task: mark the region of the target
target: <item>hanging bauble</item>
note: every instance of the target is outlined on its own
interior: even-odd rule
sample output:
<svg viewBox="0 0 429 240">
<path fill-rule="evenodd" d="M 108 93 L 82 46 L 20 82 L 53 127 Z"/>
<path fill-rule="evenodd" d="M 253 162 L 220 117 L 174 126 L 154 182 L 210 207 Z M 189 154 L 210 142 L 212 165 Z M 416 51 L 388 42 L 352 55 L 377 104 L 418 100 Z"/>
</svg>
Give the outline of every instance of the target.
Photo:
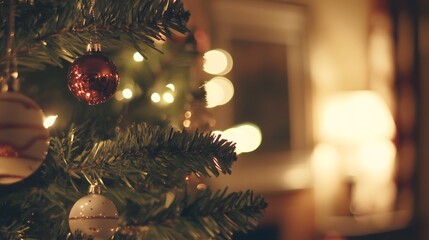
<svg viewBox="0 0 429 240">
<path fill-rule="evenodd" d="M 45 117 L 40 107 L 31 99 L 17 92 L 4 92 L 0 94 L 0 184 L 10 184 L 18 182 L 29 176 L 39 168 L 46 156 L 49 145 L 49 133 L 43 124 Z"/>
<path fill-rule="evenodd" d="M 110 59 L 101 53 L 101 45 L 98 43 L 90 43 L 88 45 L 86 54 L 79 57 L 72 63 L 68 73 L 68 86 L 73 95 L 78 99 L 85 102 L 90 105 L 94 105 L 105 102 L 114 94 L 119 83 L 119 76 L 115 65 Z"/>
<path fill-rule="evenodd" d="M 111 237 L 116 232 L 118 223 L 118 212 L 113 202 L 101 194 L 101 189 L 99 185 L 91 185 L 88 195 L 81 198 L 75 203 L 70 212 L 69 219 L 69 224 L 72 234 L 78 233 L 95 240 L 105 240 Z"/>
</svg>

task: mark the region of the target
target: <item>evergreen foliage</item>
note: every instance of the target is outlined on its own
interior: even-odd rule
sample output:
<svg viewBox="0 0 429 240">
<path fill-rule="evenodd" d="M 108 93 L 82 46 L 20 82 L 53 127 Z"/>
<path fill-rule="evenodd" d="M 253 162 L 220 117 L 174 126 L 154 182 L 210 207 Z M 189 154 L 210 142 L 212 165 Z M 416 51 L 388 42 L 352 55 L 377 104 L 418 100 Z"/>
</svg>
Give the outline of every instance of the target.
<svg viewBox="0 0 429 240">
<path fill-rule="evenodd" d="M 48 156 L 38 171 L 24 181 L 11 185 L 0 186 L 0 239 L 85 239 L 85 236 L 71 236 L 68 224 L 68 215 L 73 204 L 81 197 L 87 194 L 89 184 L 97 182 L 102 185 L 105 195 L 115 203 L 120 214 L 119 229 L 113 239 L 232 239 L 234 232 L 246 232 L 255 228 L 262 217 L 266 204 L 262 196 L 256 196 L 249 190 L 242 192 L 230 192 L 226 190 L 191 189 L 185 177 L 192 175 L 199 177 L 215 177 L 221 174 L 231 174 L 231 166 L 236 161 L 235 144 L 210 133 L 179 131 L 171 128 L 139 123 L 126 126 L 106 123 L 104 118 L 73 124 L 66 130 L 52 132 Z M 69 62 L 84 52 L 84 46 L 91 40 L 101 39 L 103 46 L 113 49 L 124 46 L 133 47 L 144 55 L 146 47 L 155 48 L 154 40 L 172 37 L 173 32 L 187 33 L 186 24 L 190 15 L 184 8 L 181 0 L 136 0 L 122 1 L 100 0 L 20 0 L 12 1 L 0 0 L 0 70 L 4 71 L 10 60 L 6 54 L 9 26 L 8 19 L 10 2 L 15 2 L 15 32 L 14 47 L 20 70 L 38 71 L 48 65 L 62 66 L 65 60 Z M 5 72 L 0 72 L 4 80 L 8 78 Z"/>
</svg>

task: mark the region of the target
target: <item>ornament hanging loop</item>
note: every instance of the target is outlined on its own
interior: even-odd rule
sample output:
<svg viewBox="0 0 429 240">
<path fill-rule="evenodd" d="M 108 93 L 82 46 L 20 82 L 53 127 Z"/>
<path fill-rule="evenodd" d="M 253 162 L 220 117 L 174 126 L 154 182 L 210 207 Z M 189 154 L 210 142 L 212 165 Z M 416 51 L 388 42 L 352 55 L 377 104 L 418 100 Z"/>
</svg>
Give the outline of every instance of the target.
<svg viewBox="0 0 429 240">
<path fill-rule="evenodd" d="M 86 51 L 89 52 L 101 52 L 101 44 L 99 42 L 95 42 L 91 41 L 90 42 L 87 46 L 87 47 Z"/>
<path fill-rule="evenodd" d="M 99 182 L 95 182 L 95 183 L 90 185 L 88 193 L 91 194 L 102 194 L 102 190 L 101 186 L 97 183 Z"/>
<path fill-rule="evenodd" d="M 94 41 L 92 37 L 90 37 L 90 42 L 87 46 L 87 52 L 101 52 L 101 45 L 98 40 L 97 26 L 96 22 L 95 9 L 95 0 L 91 0 L 91 3 L 89 13 L 91 14 L 92 18 L 93 30 L 93 34 L 95 39 Z"/>
</svg>

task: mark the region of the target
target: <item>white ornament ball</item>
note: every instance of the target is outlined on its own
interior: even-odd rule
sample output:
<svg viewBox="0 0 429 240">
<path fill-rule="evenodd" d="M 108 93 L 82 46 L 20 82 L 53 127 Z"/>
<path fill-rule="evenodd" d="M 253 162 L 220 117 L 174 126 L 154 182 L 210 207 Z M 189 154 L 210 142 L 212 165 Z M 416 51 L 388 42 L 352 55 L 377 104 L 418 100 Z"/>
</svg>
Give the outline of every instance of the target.
<svg viewBox="0 0 429 240">
<path fill-rule="evenodd" d="M 72 208 L 69 217 L 69 224 L 72 235 L 77 231 L 79 231 L 83 234 L 95 240 L 105 240 L 111 237 L 116 232 L 118 223 L 118 212 L 113 202 L 101 194 L 90 194 L 83 197 L 76 202 Z"/>
<path fill-rule="evenodd" d="M 17 92 L 5 92 L 0 94 L 0 184 L 10 184 L 18 182 L 28 177 L 40 167 L 46 156 L 49 145 L 49 133 L 43 124 L 45 117 L 40 107 L 31 99 Z"/>
</svg>

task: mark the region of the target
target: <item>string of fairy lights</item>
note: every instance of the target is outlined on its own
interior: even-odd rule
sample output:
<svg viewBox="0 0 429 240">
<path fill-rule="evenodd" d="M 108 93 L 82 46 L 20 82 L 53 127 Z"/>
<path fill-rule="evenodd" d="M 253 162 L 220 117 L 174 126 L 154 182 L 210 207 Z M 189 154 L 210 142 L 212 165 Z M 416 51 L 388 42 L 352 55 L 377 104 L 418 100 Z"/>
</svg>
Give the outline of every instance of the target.
<svg viewBox="0 0 429 240">
<path fill-rule="evenodd" d="M 227 104 L 234 97 L 234 84 L 225 76 L 233 69 L 233 58 L 225 49 L 213 49 L 203 53 L 204 62 L 203 67 L 203 71 L 213 77 L 204 83 L 204 87 L 206 92 L 206 108 L 210 109 Z M 223 138 L 236 142 L 237 149 L 236 150 L 238 154 L 242 153 L 251 152 L 257 149 L 260 145 L 262 141 L 262 135 L 259 127 L 253 123 L 245 122 L 224 130 L 217 130 L 211 131 L 215 134 L 221 134 Z M 175 85 L 172 83 L 167 83 L 161 90 L 153 91 L 150 95 L 150 99 L 153 104 L 160 104 L 167 105 L 175 102 Z M 128 84 L 123 89 L 115 92 L 115 101 L 126 101 L 132 99 L 135 95 L 135 87 Z M 44 124 L 46 128 L 51 127 L 57 119 L 58 115 L 51 115 L 46 117 Z M 133 52 L 132 59 L 137 63 L 144 62 L 145 58 L 138 52 Z M 189 127 L 189 122 L 192 112 L 186 110 L 183 125 L 185 128 Z"/>
</svg>

